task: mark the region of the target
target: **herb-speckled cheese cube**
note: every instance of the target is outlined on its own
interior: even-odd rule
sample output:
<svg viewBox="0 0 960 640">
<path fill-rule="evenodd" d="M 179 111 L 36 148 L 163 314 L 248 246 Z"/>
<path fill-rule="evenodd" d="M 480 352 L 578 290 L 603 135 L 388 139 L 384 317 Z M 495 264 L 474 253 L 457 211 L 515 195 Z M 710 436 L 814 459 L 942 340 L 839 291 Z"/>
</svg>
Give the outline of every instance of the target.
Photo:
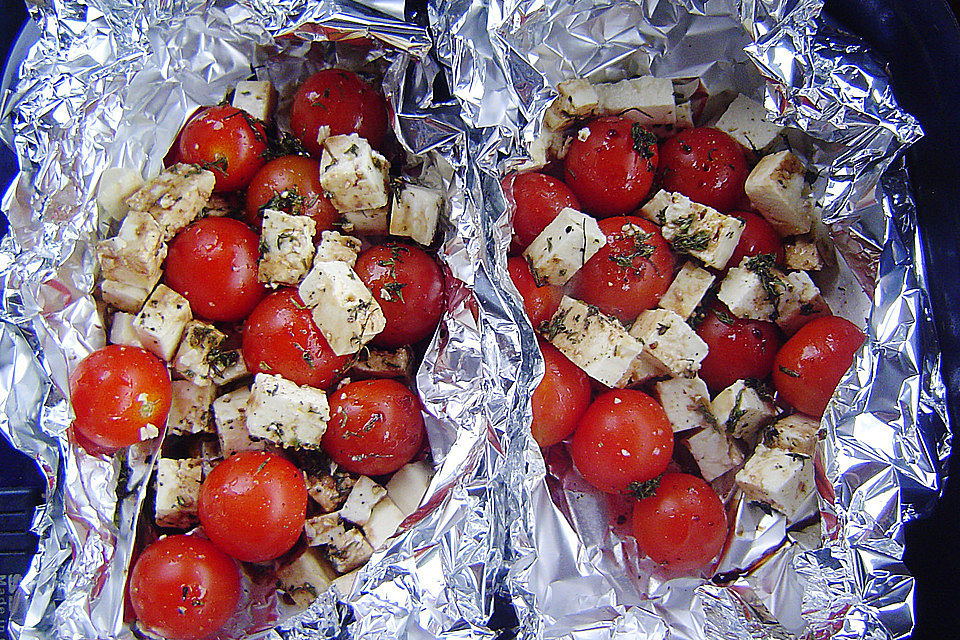
<svg viewBox="0 0 960 640">
<path fill-rule="evenodd" d="M 212 353 L 208 359 L 211 365 L 211 382 L 216 385 L 221 386 L 240 379 L 251 374 L 247 368 L 240 349 L 227 350 L 217 349 Z"/>
<path fill-rule="evenodd" d="M 770 146 L 780 135 L 783 130 L 781 126 L 766 121 L 767 111 L 764 105 L 741 94 L 737 96 L 713 127 L 728 134 L 744 147 L 758 153 L 762 152 Z"/>
<path fill-rule="evenodd" d="M 266 122 L 271 119 L 276 103 L 276 94 L 270 81 L 239 81 L 236 86 L 231 102 L 232 106 L 242 110 L 254 118 Z"/>
<path fill-rule="evenodd" d="M 389 230 L 389 205 L 377 208 L 346 212 L 341 212 L 342 224 L 341 228 L 346 232 L 364 235 L 387 235 Z"/>
<path fill-rule="evenodd" d="M 335 463 L 331 462 L 329 472 L 307 474 L 306 479 L 308 494 L 319 506 L 323 513 L 329 513 L 337 510 L 342 506 L 359 477 L 359 476 L 338 467 Z"/>
<path fill-rule="evenodd" d="M 346 573 L 363 565 L 369 560 L 373 553 L 373 548 L 359 529 L 351 529 L 340 535 L 332 544 L 327 546 L 327 557 L 336 570 L 341 573 Z"/>
<path fill-rule="evenodd" d="M 542 331 L 545 337 L 569 359 L 593 378 L 610 387 L 621 388 L 630 382 L 634 362 L 643 350 L 641 342 L 629 334 L 617 319 L 602 313 L 596 308 L 574 299 L 564 296 L 561 300 L 558 310 Z"/>
<path fill-rule="evenodd" d="M 816 241 L 808 236 L 796 236 L 784 241 L 783 245 L 785 258 L 784 262 L 786 267 L 791 270 L 818 271 L 824 268 L 824 261 L 820 254 Z"/>
<path fill-rule="evenodd" d="M 390 217 L 389 230 L 390 234 L 398 236 L 408 237 L 420 244 L 426 246 L 431 244 L 435 235 L 438 221 L 443 208 L 443 196 L 435 190 L 417 185 L 404 183 L 399 187 L 393 200 Z"/>
<path fill-rule="evenodd" d="M 204 433 L 215 431 L 213 427 L 211 406 L 215 398 L 215 388 L 209 385 L 199 386 L 188 380 L 173 380 L 171 384 L 171 404 L 167 420 L 167 425 L 170 433 L 176 435 Z"/>
<path fill-rule="evenodd" d="M 600 229 L 596 219 L 566 206 L 543 230 L 523 252 L 536 279 L 558 286 L 565 284 L 595 253 L 606 244 L 606 236 Z"/>
<path fill-rule="evenodd" d="M 389 164 L 384 157 L 372 149 L 366 140 L 356 134 L 331 136 L 326 138 L 320 164 L 320 182 L 333 205 L 340 211 L 353 211 L 365 209 L 375 209 L 388 205 L 387 182 L 388 178 Z"/>
<path fill-rule="evenodd" d="M 744 460 L 743 454 L 737 445 L 727 433 L 714 428 L 706 428 L 689 437 L 683 442 L 697 463 L 703 479 L 709 482 L 742 464 Z"/>
<path fill-rule="evenodd" d="M 558 83 L 558 97 L 555 102 L 562 113 L 577 118 L 585 118 L 595 115 L 599 108 L 599 98 L 596 87 L 587 80 L 583 79 L 572 79 Z"/>
<path fill-rule="evenodd" d="M 694 202 L 680 193 L 671 193 L 662 190 L 640 209 L 643 215 L 660 226 L 662 235 L 677 253 L 693 255 L 709 266 L 719 269 L 724 268 L 735 250 L 745 227 L 744 222 L 734 217 L 723 214 L 710 207 Z"/>
<path fill-rule="evenodd" d="M 318 550 L 308 548 L 293 561 L 277 570 L 277 579 L 279 586 L 295 603 L 298 607 L 303 609 L 307 607 L 330 587 L 337 574 L 327 561 Z"/>
<path fill-rule="evenodd" d="M 686 378 L 681 377 L 658 381 L 655 386 L 659 403 L 663 408 L 670 422 L 675 433 L 697 428 L 714 428 L 717 423 L 710 407 L 710 395 L 705 382 L 698 377 Z"/>
<path fill-rule="evenodd" d="M 156 177 L 125 200 L 131 211 L 147 212 L 157 223 L 164 241 L 168 241 L 182 229 L 189 225 L 198 217 L 211 195 L 215 184 L 215 177 L 213 173 L 196 165 L 179 163 L 164 170 Z"/>
<path fill-rule="evenodd" d="M 744 189 L 752 204 L 781 235 L 797 235 L 809 232 L 813 224 L 813 215 L 808 197 L 810 189 L 804 178 L 805 170 L 799 158 L 790 151 L 784 151 L 763 157 L 750 173 L 745 183 Z"/>
<path fill-rule="evenodd" d="M 412 375 L 414 359 L 412 349 L 406 346 L 391 350 L 369 348 L 362 350 L 348 372 L 350 376 L 380 378 L 387 377 L 398 378 Z"/>
<path fill-rule="evenodd" d="M 221 345 L 227 336 L 212 324 L 196 320 L 190 320 L 184 330 L 182 339 L 173 359 L 173 365 L 176 371 L 188 379 L 199 385 L 213 384 L 214 368 L 217 364 Z"/>
<path fill-rule="evenodd" d="M 251 392 L 249 388 L 243 387 L 219 397 L 212 404 L 213 415 L 222 455 L 228 457 L 238 452 L 245 451 L 260 451 L 266 449 L 266 443 L 251 438 L 246 425 L 247 402 Z"/>
<path fill-rule="evenodd" d="M 670 79 L 643 76 L 638 78 L 629 79 L 614 83 L 604 83 L 596 86 L 596 91 L 599 98 L 599 111 L 601 115 L 614 114 L 621 114 L 629 111 L 632 118 L 644 126 L 663 125 L 674 125 L 676 121 L 676 108 L 673 90 L 673 84 Z"/>
<path fill-rule="evenodd" d="M 311 387 L 298 385 L 277 375 L 256 373 L 247 404 L 247 428 L 251 436 L 263 439 L 287 448 L 318 449 L 329 419 L 329 406 L 324 391 Z"/>
<path fill-rule="evenodd" d="M 97 252 L 100 264 L 100 273 L 103 279 L 120 283 L 148 291 L 152 290 L 162 275 L 162 265 L 167 253 L 167 247 L 159 225 L 147 212 L 131 210 L 124 219 L 117 235 L 106 239 L 97 244 Z"/>
<path fill-rule="evenodd" d="M 713 400 L 711 406 L 719 425 L 724 428 L 735 437 L 751 440 L 758 431 L 773 420 L 777 413 L 777 409 L 771 400 L 756 389 L 750 386 L 743 380 L 739 380 L 720 392 Z"/>
<path fill-rule="evenodd" d="M 798 413 L 778 419 L 764 432 L 762 442 L 766 447 L 779 449 L 812 457 L 816 451 L 817 444 L 821 438 L 822 432 L 820 421 Z"/>
<path fill-rule="evenodd" d="M 346 531 L 343 521 L 338 512 L 333 513 L 328 513 L 306 519 L 304 525 L 304 532 L 308 546 L 316 546 L 332 544 L 340 538 Z"/>
<path fill-rule="evenodd" d="M 386 487 L 388 496 L 404 515 L 405 517 L 415 512 L 419 506 L 433 476 L 433 469 L 427 464 L 423 462 L 412 462 L 401 467 L 389 480 Z"/>
<path fill-rule="evenodd" d="M 686 261 L 659 302 L 660 307 L 674 312 L 685 319 L 689 318 L 706 294 L 715 279 L 715 275 L 691 263 Z"/>
<path fill-rule="evenodd" d="M 143 346 L 137 334 L 133 323 L 135 318 L 134 314 L 122 312 L 117 312 L 112 316 L 109 338 L 110 344 L 138 347 L 143 347 Z"/>
<path fill-rule="evenodd" d="M 102 280 L 100 295 L 104 302 L 122 311 L 134 314 L 139 312 L 152 290 L 138 286 L 111 280 Z"/>
<path fill-rule="evenodd" d="M 686 322 L 683 317 L 672 311 L 665 309 L 651 309 L 640 314 L 629 333 L 643 344 L 643 350 L 660 363 L 675 376 L 690 377 L 695 376 L 708 352 L 707 345 Z"/>
<path fill-rule="evenodd" d="M 820 291 L 808 274 L 802 271 L 796 271 L 784 275 L 784 281 L 789 294 L 782 297 L 778 309 L 777 325 L 789 336 L 793 334 L 805 324 L 818 317 L 831 314 L 829 307 L 821 295 Z"/>
<path fill-rule="evenodd" d="M 360 526 L 364 525 L 369 519 L 374 506 L 387 495 L 387 490 L 368 477 L 362 475 L 354 485 L 339 513 L 344 520 Z"/>
<path fill-rule="evenodd" d="M 815 488 L 814 467 L 811 457 L 778 449 L 772 449 L 760 444 L 742 469 L 736 474 L 736 483 L 741 489 L 746 499 L 767 504 L 787 516 L 788 520 L 794 519 Z"/>
<path fill-rule="evenodd" d="M 157 473 L 155 519 L 158 526 L 187 529 L 198 523 L 197 507 L 201 483 L 201 460 L 192 458 L 183 460 L 160 458 L 157 464 Z"/>
<path fill-rule="evenodd" d="M 339 261 L 347 263 L 353 268 L 361 251 L 362 244 L 360 240 L 352 236 L 342 234 L 336 231 L 326 230 L 321 233 L 321 240 L 316 249 L 314 260 L 318 262 L 325 261 Z"/>
<path fill-rule="evenodd" d="M 388 497 L 384 497 L 374 506 L 370 515 L 363 527 L 365 536 L 373 549 L 377 550 L 383 547 L 384 543 L 395 534 L 400 525 L 406 517 L 396 504 Z"/>
<path fill-rule="evenodd" d="M 355 353 L 386 327 L 386 320 L 380 307 L 372 294 L 349 264 L 337 261 L 333 262 L 317 262 L 300 284 L 298 290 L 303 303 L 313 309 L 313 319 L 335 353 L 342 356 Z"/>
<path fill-rule="evenodd" d="M 263 222 L 260 243 L 260 257 L 258 265 L 258 280 L 271 286 L 286 285 L 297 285 L 311 267 L 315 248 L 313 241 L 316 225 L 315 220 L 307 215 L 294 215 L 266 208 L 263 212 Z"/>
<path fill-rule="evenodd" d="M 176 352 L 186 328 L 193 318 L 188 299 L 161 283 L 147 300 L 133 322 L 134 331 L 144 347 L 165 361 L 171 360 Z"/>
</svg>

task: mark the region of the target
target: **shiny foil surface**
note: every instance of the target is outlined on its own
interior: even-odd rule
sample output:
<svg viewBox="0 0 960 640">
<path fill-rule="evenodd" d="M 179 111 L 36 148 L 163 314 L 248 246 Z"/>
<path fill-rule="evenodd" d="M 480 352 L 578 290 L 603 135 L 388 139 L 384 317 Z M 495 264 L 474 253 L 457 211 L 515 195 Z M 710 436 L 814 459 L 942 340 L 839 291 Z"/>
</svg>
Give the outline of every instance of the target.
<svg viewBox="0 0 960 640">
<path fill-rule="evenodd" d="M 809 503 L 802 527 L 742 499 L 728 474 L 713 483 L 727 503 L 731 531 L 716 568 L 703 577 L 674 576 L 640 555 L 626 526 L 610 526 L 626 507 L 584 483 L 562 447 L 553 447 L 544 458 L 529 433 L 530 408 L 521 397 L 507 434 L 508 588 L 519 617 L 521 638 L 617 638 L 894 638 L 906 636 L 913 625 L 912 579 L 902 563 L 904 522 L 927 511 L 939 494 L 949 446 L 945 396 L 914 210 L 900 152 L 923 134 L 915 119 L 898 108 L 887 78 L 866 47 L 821 16 L 822 2 L 812 0 L 735 2 L 682 0 L 589 1 L 535 0 L 432 0 L 429 7 L 439 55 L 465 119 L 480 132 L 486 148 L 499 150 L 496 177 L 522 165 L 559 81 L 579 76 L 603 82 L 645 74 L 678 79 L 699 78 L 711 96 L 734 90 L 764 102 L 772 119 L 806 133 L 790 140 L 815 175 L 814 194 L 838 253 L 837 266 L 820 286 L 833 311 L 866 329 L 867 338 L 822 421 L 827 433 L 818 462 L 818 503 Z M 530 390 L 543 372 L 530 325 L 523 324 L 519 377 Z M 501 269 L 499 282 L 513 293 L 509 279 Z"/>
</svg>

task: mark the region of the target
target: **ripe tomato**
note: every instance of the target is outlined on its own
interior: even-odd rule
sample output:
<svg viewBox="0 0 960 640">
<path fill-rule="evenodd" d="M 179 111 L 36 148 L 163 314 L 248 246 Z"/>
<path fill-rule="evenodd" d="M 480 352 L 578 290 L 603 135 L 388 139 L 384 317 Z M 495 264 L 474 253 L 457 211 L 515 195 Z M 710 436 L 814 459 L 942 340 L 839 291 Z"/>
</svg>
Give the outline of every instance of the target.
<svg viewBox="0 0 960 640">
<path fill-rule="evenodd" d="M 262 562 L 274 559 L 287 551 L 296 543 L 304 524 L 308 495 L 302 471 L 278 454 L 256 451 L 236 453 L 213 468 L 202 483 L 198 505 L 199 517 L 205 533 L 218 548 L 233 558 L 249 562 Z"/>
<path fill-rule="evenodd" d="M 774 359 L 782 343 L 780 330 L 773 322 L 740 319 L 733 316 L 721 302 L 715 301 L 707 307 L 705 317 L 695 331 L 708 346 L 709 350 L 701 365 L 699 374 L 712 392 L 716 393 L 741 379 L 750 378 L 765 379 L 773 368 Z"/>
<path fill-rule="evenodd" d="M 178 145 L 180 161 L 200 165 L 212 171 L 216 179 L 215 191 L 224 192 L 242 189 L 264 163 L 264 154 L 267 149 L 267 140 L 264 125 L 239 109 L 229 106 L 213 106 L 202 110 L 191 118 L 180 133 Z"/>
<path fill-rule="evenodd" d="M 695 201 L 723 212 L 729 211 L 740 202 L 744 192 L 744 184 L 749 173 L 743 150 L 737 142 L 727 134 L 716 129 L 705 127 L 684 130 L 661 144 L 658 176 L 661 187 L 667 190 L 679 192 Z"/>
<path fill-rule="evenodd" d="M 254 175 L 247 188 L 245 210 L 246 220 L 251 227 L 259 229 L 263 220 L 260 209 L 276 198 L 273 207 L 288 213 L 302 214 L 312 217 L 316 223 L 315 240 L 319 239 L 322 231 L 333 229 L 340 216 L 337 210 L 326 196 L 319 180 L 319 162 L 314 159 L 297 155 L 278 157 L 267 163 Z M 286 192 L 290 197 L 281 196 Z"/>
<path fill-rule="evenodd" d="M 632 522 L 634 535 L 641 550 L 657 562 L 681 570 L 690 570 L 702 567 L 715 558 L 722 548 L 727 534 L 727 521 L 723 504 L 714 490 L 700 478 L 682 473 L 667 473 L 662 477 L 654 495 L 640 500 L 634 507 Z"/>
<path fill-rule="evenodd" d="M 366 139 L 373 148 L 380 148 L 387 129 L 387 108 L 382 96 L 353 73 L 338 69 L 326 69 L 311 75 L 297 91 L 294 97 L 290 116 L 292 131 L 312 155 L 319 157 L 322 153 L 322 145 L 317 141 L 321 126 L 329 127 L 329 136 L 356 133 Z"/>
<path fill-rule="evenodd" d="M 171 640 L 198 640 L 212 634 L 223 626 L 236 612 L 241 592 L 240 573 L 235 562 L 207 540 L 194 535 L 175 535 L 162 538 L 147 547 L 137 560 L 132 570 L 129 585 L 130 602 L 141 625 L 155 634 Z"/>
<path fill-rule="evenodd" d="M 607 116 L 595 120 L 586 125 L 589 135 L 584 139 L 575 136 L 564 160 L 564 181 L 572 190 L 585 210 L 596 217 L 604 217 L 629 214 L 638 208 L 649 192 L 658 164 L 658 149 L 655 136 L 640 125 L 625 117 Z"/>
<path fill-rule="evenodd" d="M 419 400 L 408 387 L 392 379 L 356 381 L 339 388 L 329 399 L 331 417 L 322 441 L 323 450 L 339 465 L 352 472 L 367 475 L 380 475 L 394 472 L 412 459 L 420 450 L 424 435 L 424 424 Z"/>
<path fill-rule="evenodd" d="M 69 385 L 72 406 L 76 416 L 73 426 L 79 441 L 86 441 L 104 451 L 114 451 L 157 435 L 163 430 L 171 403 L 171 383 L 164 363 L 150 352 L 140 348 L 118 345 L 110 345 L 92 353 L 82 360 L 70 376 Z"/>
<path fill-rule="evenodd" d="M 341 376 L 350 356 L 337 356 L 313 320 L 312 311 L 304 305 L 295 288 L 281 288 L 268 296 L 255 308 L 243 325 L 242 336 L 242 350 L 245 363 L 250 373 L 266 373 L 280 375 L 300 385 L 306 385 L 326 389 Z"/>
<path fill-rule="evenodd" d="M 550 343 L 538 338 L 538 344 L 544 359 L 545 371 L 544 377 L 532 395 L 532 408 L 533 416 L 531 430 L 534 438 L 541 447 L 551 446 L 567 438 L 575 429 L 578 421 L 590 404 L 591 396 L 591 383 L 588 376 Z"/>
<path fill-rule="evenodd" d="M 773 381 L 780 397 L 802 412 L 814 417 L 821 417 L 842 376 L 851 366 L 856 352 L 866 339 L 864 333 L 851 322 L 836 316 L 826 316 L 812 320 L 801 328 L 783 346 L 776 355 L 773 371 Z"/>
<path fill-rule="evenodd" d="M 383 311 L 386 321 L 385 329 L 370 341 L 372 345 L 388 348 L 417 343 L 432 334 L 439 322 L 444 309 L 444 281 L 443 274 L 436 260 L 422 250 L 414 246 L 391 243 L 368 249 L 360 255 L 355 266 L 355 271 L 371 292 Z"/>
<path fill-rule="evenodd" d="M 538 286 L 527 261 L 522 257 L 516 256 L 508 259 L 508 271 L 515 286 L 522 297 L 525 310 L 534 328 L 538 327 L 544 322 L 550 320 L 557 310 L 563 294 L 560 287 L 548 284 Z"/>
<path fill-rule="evenodd" d="M 665 470 L 671 459 L 674 444 L 672 427 L 661 406 L 649 396 L 640 391 L 626 389 L 610 391 L 598 396 L 588 408 L 579 421 L 571 443 L 571 454 L 577 468 L 583 477 L 596 488 L 611 493 L 633 490 L 635 484 L 653 479 Z"/>
<path fill-rule="evenodd" d="M 774 254 L 776 264 L 782 265 L 784 261 L 784 251 L 781 239 L 779 235 L 769 222 L 757 213 L 745 211 L 730 211 L 730 215 L 743 221 L 745 225 L 736 249 L 727 263 L 727 267 L 739 266 L 743 258 L 769 253 Z"/>
<path fill-rule="evenodd" d="M 608 242 L 571 278 L 572 297 L 596 306 L 603 312 L 616 317 L 625 323 L 632 322 L 641 312 L 654 307 L 669 287 L 673 279 L 675 262 L 674 255 L 656 225 L 642 218 L 619 216 L 602 220 L 599 224 Z"/>
<path fill-rule="evenodd" d="M 512 253 L 521 253 L 566 206 L 580 211 L 580 203 L 569 187 L 559 180 L 551 176 L 535 172 L 529 172 L 507 176 L 501 183 L 505 195 L 514 208 L 513 226 L 514 232 L 511 248 Z"/>
</svg>

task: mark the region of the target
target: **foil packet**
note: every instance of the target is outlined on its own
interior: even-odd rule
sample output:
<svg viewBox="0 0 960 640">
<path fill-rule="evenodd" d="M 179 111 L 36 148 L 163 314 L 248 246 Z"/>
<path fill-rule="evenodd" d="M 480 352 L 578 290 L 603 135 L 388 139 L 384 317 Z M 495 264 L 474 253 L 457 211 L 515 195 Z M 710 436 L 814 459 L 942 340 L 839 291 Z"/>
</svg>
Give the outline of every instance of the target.
<svg viewBox="0 0 960 640">
<path fill-rule="evenodd" d="M 764 102 L 772 120 L 805 133 L 796 149 L 816 175 L 812 186 L 826 226 L 840 257 L 833 280 L 822 290 L 833 311 L 865 328 L 867 340 L 823 417 L 827 434 L 818 468 L 818 503 L 808 505 L 808 515 L 820 514 L 817 526 L 789 527 L 784 516 L 750 505 L 729 482 L 723 486 L 731 529 L 715 573 L 708 577 L 673 576 L 639 556 L 634 539 L 620 527 L 609 528 L 618 505 L 581 481 L 564 452 L 550 449 L 546 461 L 529 433 L 529 394 L 543 374 L 533 332 L 514 305 L 511 310 L 522 322 L 518 379 L 522 382 L 507 436 L 508 591 L 519 617 L 519 638 L 610 638 L 890 638 L 908 635 L 913 623 L 912 578 L 903 566 L 903 523 L 928 511 L 939 494 L 950 444 L 944 387 L 914 209 L 902 157 L 903 149 L 923 134 L 915 119 L 898 108 L 887 77 L 864 44 L 824 18 L 819 0 L 758 0 L 754 2 L 678 0 L 593 1 L 503 0 L 464 2 L 430 0 L 429 13 L 442 63 L 465 120 L 477 130 L 496 179 L 524 164 L 559 81 L 576 77 L 605 82 L 647 74 L 674 79 L 698 79 L 711 96 L 735 91 Z M 501 261 L 498 283 L 515 293 Z"/>
</svg>

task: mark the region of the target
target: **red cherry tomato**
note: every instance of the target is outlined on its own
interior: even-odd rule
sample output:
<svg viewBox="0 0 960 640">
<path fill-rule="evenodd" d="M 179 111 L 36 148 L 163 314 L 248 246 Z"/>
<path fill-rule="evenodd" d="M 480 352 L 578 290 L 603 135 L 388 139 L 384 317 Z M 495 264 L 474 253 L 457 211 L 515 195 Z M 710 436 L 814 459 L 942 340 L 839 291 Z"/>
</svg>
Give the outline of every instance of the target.
<svg viewBox="0 0 960 640">
<path fill-rule="evenodd" d="M 171 403 L 171 383 L 164 363 L 150 352 L 140 348 L 117 345 L 110 345 L 94 352 L 81 361 L 70 377 L 69 384 L 72 406 L 76 416 L 73 425 L 78 441 L 86 441 L 102 451 L 114 451 L 157 435 L 163 430 Z"/>
<path fill-rule="evenodd" d="M 215 191 L 224 192 L 242 189 L 264 163 L 264 154 L 267 149 L 267 140 L 264 126 L 241 110 L 230 106 L 215 106 L 206 108 L 192 117 L 184 127 L 179 136 L 179 159 L 183 162 L 200 165 L 212 171 L 216 179 Z"/>
<path fill-rule="evenodd" d="M 597 397 L 579 420 L 571 445 L 572 458 L 581 475 L 593 486 L 605 492 L 616 493 L 631 490 L 633 485 L 653 479 L 665 470 L 671 459 L 674 444 L 672 427 L 661 406 L 642 391 L 623 389 L 609 391 Z"/>
<path fill-rule="evenodd" d="M 596 119 L 585 126 L 589 133 L 586 139 L 574 138 L 564 160 L 564 182 L 570 187 L 586 212 L 598 217 L 605 217 L 629 214 L 638 208 L 648 194 L 658 165 L 658 149 L 655 136 L 638 124 L 625 117 L 609 116 Z"/>
<path fill-rule="evenodd" d="M 214 467 L 202 483 L 198 505 L 199 517 L 205 533 L 218 548 L 233 558 L 249 562 L 262 562 L 274 559 L 289 550 L 297 540 L 304 525 L 308 494 L 302 472 L 295 466 L 280 455 L 266 452 L 248 451 L 235 454 Z"/>
<path fill-rule="evenodd" d="M 750 378 L 765 379 L 771 372 L 776 355 L 782 344 L 781 332 L 773 322 L 739 319 L 733 316 L 722 303 L 715 301 L 708 307 L 704 318 L 695 331 L 708 346 L 709 350 L 701 365 L 699 375 L 714 394 L 741 379 Z"/>
<path fill-rule="evenodd" d="M 618 216 L 601 220 L 599 224 L 607 239 L 607 244 L 600 248 L 571 279 L 572 297 L 596 306 L 603 312 L 616 317 L 625 323 L 632 322 L 641 312 L 654 307 L 669 287 L 673 279 L 675 257 L 655 224 L 637 217 Z"/>
<path fill-rule="evenodd" d="M 245 363 L 250 372 L 280 375 L 300 385 L 307 385 L 323 389 L 328 388 L 342 373 L 349 360 L 349 356 L 337 356 L 313 320 L 312 310 L 304 305 L 295 288 L 281 288 L 268 296 L 255 308 L 243 325 L 242 338 L 242 351 Z"/>
<path fill-rule="evenodd" d="M 657 562 L 681 570 L 690 570 L 702 567 L 715 558 L 722 548 L 727 534 L 727 522 L 723 504 L 714 490 L 700 478 L 682 473 L 667 473 L 661 479 L 655 495 L 640 500 L 634 507 L 632 522 L 634 534 L 641 550 Z"/>
<path fill-rule="evenodd" d="M 422 250 L 413 246 L 392 243 L 373 247 L 360 254 L 354 269 L 377 301 L 386 319 L 386 327 L 370 343 L 376 346 L 392 348 L 416 343 L 433 334 L 441 318 L 444 308 L 444 281 L 443 274 L 436 260 Z"/>
<path fill-rule="evenodd" d="M 147 547 L 137 560 L 132 570 L 129 585 L 130 602 L 141 625 L 155 634 L 171 640 L 198 640 L 211 635 L 223 626 L 236 612 L 241 592 L 240 573 L 236 563 L 210 542 L 197 536 L 175 535 L 162 538 Z"/>
<path fill-rule="evenodd" d="M 784 261 L 784 251 L 781 239 L 779 235 L 769 222 L 757 213 L 744 211 L 732 211 L 728 214 L 741 220 L 746 223 L 735 251 L 728 261 L 727 267 L 739 266 L 743 258 L 769 253 L 774 254 L 776 263 L 782 265 Z"/>
<path fill-rule="evenodd" d="M 662 189 L 679 192 L 693 200 L 723 212 L 728 211 L 737 205 L 744 193 L 744 184 L 749 173 L 743 150 L 735 140 L 724 132 L 709 127 L 701 127 L 684 130 L 661 144 L 658 176 Z"/>
<path fill-rule="evenodd" d="M 515 286 L 522 297 L 525 310 L 534 328 L 538 327 L 544 322 L 550 320 L 559 307 L 563 293 L 559 287 L 545 283 L 539 287 L 529 265 L 523 257 L 516 256 L 508 259 L 508 271 Z"/>
<path fill-rule="evenodd" d="M 550 343 L 538 338 L 538 343 L 544 359 L 545 374 L 532 396 L 532 406 L 533 418 L 531 428 L 534 438 L 541 447 L 547 447 L 566 439 L 575 429 L 578 421 L 589 406 L 591 398 L 591 383 L 588 376 Z"/>
<path fill-rule="evenodd" d="M 259 240 L 257 235 L 243 223 L 229 218 L 211 217 L 198 220 L 178 233 L 170 242 L 165 265 L 165 282 L 170 288 L 184 296 L 189 302 L 193 315 L 209 321 L 236 322 L 245 319 L 266 294 L 266 289 L 258 280 Z"/>
<path fill-rule="evenodd" d="M 783 346 L 776 355 L 773 371 L 773 381 L 780 397 L 802 412 L 814 417 L 821 417 L 843 375 L 851 366 L 856 352 L 866 339 L 864 333 L 851 322 L 836 316 L 826 316 L 812 320 L 801 328 Z"/>
<path fill-rule="evenodd" d="M 424 424 L 419 400 L 408 387 L 392 379 L 380 379 L 354 382 L 344 386 L 331 395 L 329 400 L 331 417 L 322 441 L 322 447 L 337 464 L 350 471 L 366 475 L 380 475 L 394 472 L 411 460 L 420 450 L 424 435 Z"/>
<path fill-rule="evenodd" d="M 513 226 L 514 232 L 511 248 L 512 253 L 521 253 L 543 230 L 557 215 L 561 210 L 568 207 L 580 211 L 580 203 L 567 185 L 552 176 L 534 172 L 528 172 L 505 177 L 502 184 L 505 195 L 514 208 Z"/>
<path fill-rule="evenodd" d="M 322 146 L 318 141 L 318 135 L 321 127 L 329 127 L 329 136 L 356 133 L 367 140 L 373 148 L 380 148 L 387 129 L 388 120 L 386 104 L 382 96 L 353 73 L 338 69 L 326 69 L 314 74 L 308 78 L 295 94 L 290 116 L 292 132 L 312 155 L 319 157 L 322 153 Z"/>
<path fill-rule="evenodd" d="M 319 180 L 319 162 L 311 158 L 295 155 L 273 159 L 267 163 L 254 175 L 247 188 L 245 210 L 246 220 L 254 229 L 259 229 L 263 220 L 260 209 L 276 198 L 275 207 L 287 213 L 295 213 L 311 216 L 316 222 L 315 240 L 319 239 L 322 230 L 333 230 L 341 215 L 326 196 Z M 284 192 L 290 197 L 283 197 Z"/>
</svg>

